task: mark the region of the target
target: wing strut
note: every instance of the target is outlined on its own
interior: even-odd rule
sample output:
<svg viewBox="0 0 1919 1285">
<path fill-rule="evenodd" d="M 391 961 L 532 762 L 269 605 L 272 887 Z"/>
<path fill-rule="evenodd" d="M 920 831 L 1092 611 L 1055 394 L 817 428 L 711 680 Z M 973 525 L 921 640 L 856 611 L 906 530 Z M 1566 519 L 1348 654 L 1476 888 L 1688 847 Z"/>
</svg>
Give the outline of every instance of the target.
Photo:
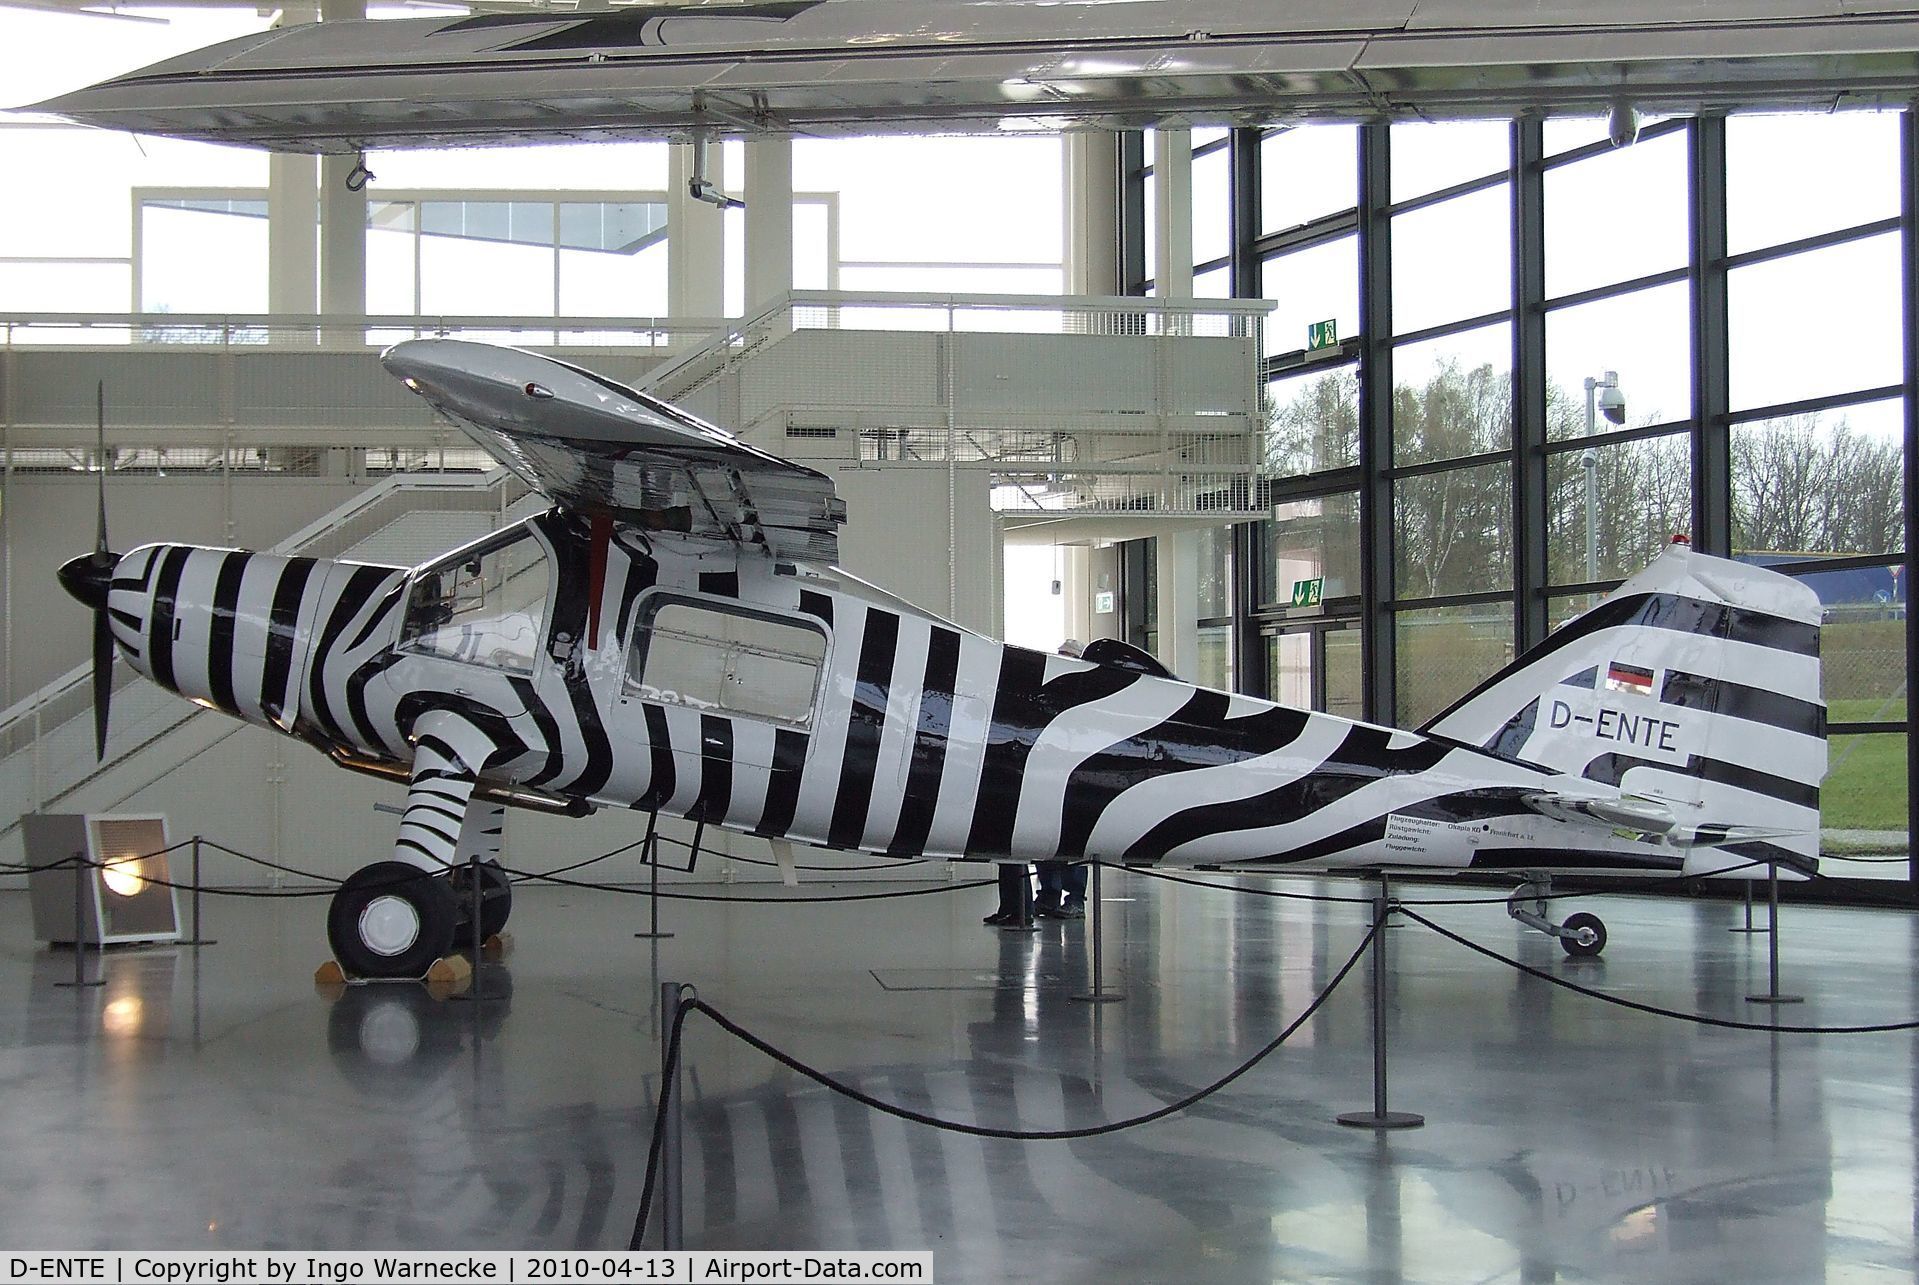
<svg viewBox="0 0 1919 1285">
<path fill-rule="evenodd" d="M 613 520 L 610 512 L 601 511 L 593 513 L 590 524 L 587 646 L 590 651 L 598 651 L 600 647 L 601 604 L 605 581 L 609 546 L 613 527 Z"/>
</svg>

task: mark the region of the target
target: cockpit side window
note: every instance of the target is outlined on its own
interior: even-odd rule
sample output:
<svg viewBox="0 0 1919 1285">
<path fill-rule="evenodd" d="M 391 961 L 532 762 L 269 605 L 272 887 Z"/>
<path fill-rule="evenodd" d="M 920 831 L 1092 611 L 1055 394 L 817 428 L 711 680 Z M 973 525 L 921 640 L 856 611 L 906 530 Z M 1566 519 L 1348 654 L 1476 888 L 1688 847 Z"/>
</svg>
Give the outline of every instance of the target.
<svg viewBox="0 0 1919 1285">
<path fill-rule="evenodd" d="M 797 725 L 810 721 L 826 646 L 825 636 L 816 628 L 702 603 L 666 599 L 643 608 L 629 665 L 628 686 L 641 699 Z"/>
<path fill-rule="evenodd" d="M 545 626 L 551 570 L 544 546 L 523 527 L 500 538 L 464 548 L 419 572 L 410 591 L 401 645 L 408 650 L 522 674 L 531 674 Z"/>
</svg>

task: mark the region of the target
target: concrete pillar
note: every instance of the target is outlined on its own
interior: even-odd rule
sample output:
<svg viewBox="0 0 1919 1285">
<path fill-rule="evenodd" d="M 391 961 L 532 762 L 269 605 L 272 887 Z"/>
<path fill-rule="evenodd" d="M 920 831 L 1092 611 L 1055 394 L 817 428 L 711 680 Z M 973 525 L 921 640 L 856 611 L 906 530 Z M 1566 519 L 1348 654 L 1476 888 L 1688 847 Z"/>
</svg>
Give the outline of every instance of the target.
<svg viewBox="0 0 1919 1285">
<path fill-rule="evenodd" d="M 1064 204 L 1065 290 L 1070 295 L 1111 296 L 1121 293 L 1118 238 L 1118 133 L 1102 130 L 1070 133 L 1064 138 L 1063 156 L 1065 200 Z"/>
<path fill-rule="evenodd" d="M 276 314 L 310 315 L 317 311 L 318 296 L 317 203 L 317 159 L 311 155 L 272 153 L 269 158 L 268 213 L 269 227 L 268 310 Z M 283 7 L 278 27 L 283 28 L 319 21 L 319 9 L 313 5 L 290 4 Z"/>
<path fill-rule="evenodd" d="M 320 227 L 320 312 L 330 316 L 364 316 L 366 309 L 366 193 L 347 189 L 346 179 L 360 161 L 353 155 L 328 155 L 320 157 L 320 187 L 318 207 Z"/>
<path fill-rule="evenodd" d="M 1157 598 L 1159 659 L 1175 673 L 1188 681 L 1197 681 L 1200 533 L 1195 530 L 1159 535 L 1156 545 Z"/>
<path fill-rule="evenodd" d="M 756 314 L 793 287 L 793 215 L 792 140 L 787 137 L 752 138 L 745 144 L 745 314 Z"/>
<path fill-rule="evenodd" d="M 359 163 L 359 158 L 350 154 L 321 156 L 319 181 L 320 311 L 326 315 L 363 316 L 366 310 L 366 191 L 353 192 L 346 187 L 346 179 Z M 322 21 L 365 19 L 367 0 L 321 0 Z"/>
<path fill-rule="evenodd" d="M 1155 219 L 1156 241 L 1153 274 L 1159 299 L 1189 299 L 1193 297 L 1192 248 L 1192 174 L 1190 130 L 1160 129 L 1154 134 Z"/>
<path fill-rule="evenodd" d="M 317 249 L 317 166 L 315 156 L 275 153 L 269 159 L 268 216 L 269 223 L 268 308 L 274 314 L 312 315 L 317 309 L 318 254 Z"/>
<path fill-rule="evenodd" d="M 723 270 L 723 213 L 718 206 L 692 198 L 687 187 L 693 174 L 691 145 L 673 144 L 669 153 L 668 232 L 668 310 L 671 317 L 690 319 L 718 319 L 724 315 Z M 709 166 L 717 167 L 721 158 L 718 145 L 709 148 Z M 718 172 L 707 175 L 717 183 Z"/>
<path fill-rule="evenodd" d="M 1091 548 L 1084 545 L 1068 545 L 1061 549 L 1064 608 L 1063 626 L 1066 637 L 1084 644 L 1093 641 L 1101 635 L 1095 629 L 1093 616 L 1094 594 Z"/>
</svg>

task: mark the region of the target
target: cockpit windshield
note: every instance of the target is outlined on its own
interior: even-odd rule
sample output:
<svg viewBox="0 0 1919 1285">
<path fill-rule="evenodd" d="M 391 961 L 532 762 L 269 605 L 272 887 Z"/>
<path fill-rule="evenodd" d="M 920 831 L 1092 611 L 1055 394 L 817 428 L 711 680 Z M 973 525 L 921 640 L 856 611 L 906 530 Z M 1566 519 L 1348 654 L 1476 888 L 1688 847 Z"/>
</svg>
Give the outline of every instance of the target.
<svg viewBox="0 0 1919 1285">
<path fill-rule="evenodd" d="M 401 644 L 405 649 L 523 674 L 531 674 L 544 630 L 550 577 L 549 560 L 542 544 L 523 526 L 456 551 L 418 572 L 410 593 Z"/>
</svg>

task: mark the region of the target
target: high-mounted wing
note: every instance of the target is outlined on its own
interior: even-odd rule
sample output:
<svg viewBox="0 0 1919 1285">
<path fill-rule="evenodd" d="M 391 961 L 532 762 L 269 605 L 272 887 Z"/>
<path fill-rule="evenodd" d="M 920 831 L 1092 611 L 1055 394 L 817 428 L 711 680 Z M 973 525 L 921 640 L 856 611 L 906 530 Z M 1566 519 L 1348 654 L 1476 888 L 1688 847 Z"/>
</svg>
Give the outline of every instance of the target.
<svg viewBox="0 0 1919 1285">
<path fill-rule="evenodd" d="M 1919 20 L 1908 6 L 1816 0 L 1700 0 L 1678 7 L 1623 0 L 1528 5 L 1442 0 L 1135 0 L 1122 3 L 917 0 L 761 0 L 752 4 L 637 4 L 606 9 L 293 25 L 199 50 L 38 105 L 91 125 L 304 152 L 585 138 L 796 133 L 816 135 L 1169 125 L 1260 125 L 1297 120 L 1498 116 L 1546 110 L 1600 112 L 1624 102 L 1646 112 L 1687 113 L 1714 106 L 1904 106 L 1919 72 Z"/>
<path fill-rule="evenodd" d="M 607 514 L 642 527 L 763 546 L 781 558 L 827 563 L 837 560 L 837 530 L 846 520 L 845 506 L 826 475 L 764 452 L 655 398 L 560 361 L 523 350 L 450 339 L 422 339 L 399 343 L 382 354 L 382 364 L 531 486 L 565 508 L 588 515 Z"/>
</svg>

